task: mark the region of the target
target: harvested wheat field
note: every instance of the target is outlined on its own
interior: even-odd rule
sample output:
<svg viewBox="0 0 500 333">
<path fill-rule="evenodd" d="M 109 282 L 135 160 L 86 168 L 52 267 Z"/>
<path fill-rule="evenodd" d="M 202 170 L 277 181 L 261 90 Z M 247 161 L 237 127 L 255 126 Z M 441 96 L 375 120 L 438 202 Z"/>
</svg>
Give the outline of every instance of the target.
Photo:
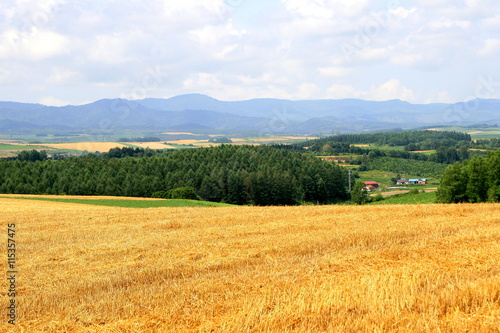
<svg viewBox="0 0 500 333">
<path fill-rule="evenodd" d="M 18 252 L 18 318 L 15 326 L 7 324 L 4 314 L 0 330 L 16 332 L 498 332 L 500 328 L 500 204 L 368 206 L 241 207 L 207 208 L 158 208 L 142 209 L 102 207 L 0 198 L 4 230 L 3 241 L 6 245 L 7 224 L 16 223 Z M 7 281 L 2 278 L 1 291 L 4 312 L 7 302 Z M 6 270 L 6 259 L 1 261 L 2 269 Z"/>
<path fill-rule="evenodd" d="M 199 145 L 204 143 L 208 143 L 208 140 L 196 140 L 192 139 L 192 140 L 187 139 L 185 140 L 179 140 L 167 141 L 172 144 L 185 145 L 193 144 L 194 145 Z"/>
<path fill-rule="evenodd" d="M 44 144 L 44 146 L 59 149 L 69 149 L 85 151 L 92 152 L 107 152 L 113 148 L 122 148 L 127 146 L 123 144 L 114 142 L 77 142 L 73 143 L 66 143 Z"/>
<path fill-rule="evenodd" d="M 160 142 L 130 142 L 129 144 L 142 148 L 157 149 L 173 149 L 174 147 L 167 145 L 164 144 Z"/>
</svg>

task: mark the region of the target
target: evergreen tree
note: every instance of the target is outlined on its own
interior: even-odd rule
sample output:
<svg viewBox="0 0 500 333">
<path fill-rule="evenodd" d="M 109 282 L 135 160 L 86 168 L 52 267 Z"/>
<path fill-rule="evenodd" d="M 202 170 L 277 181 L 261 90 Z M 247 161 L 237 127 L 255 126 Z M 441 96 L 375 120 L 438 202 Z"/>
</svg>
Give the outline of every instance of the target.
<svg viewBox="0 0 500 333">
<path fill-rule="evenodd" d="M 443 203 L 451 203 L 466 202 L 467 200 L 466 192 L 468 179 L 467 177 L 467 173 L 462 170 L 462 165 L 458 162 L 447 167 L 441 179 L 441 185 L 437 192 L 437 201 Z"/>
<path fill-rule="evenodd" d="M 466 166 L 466 171 L 468 175 L 468 178 L 466 190 L 466 194 L 469 202 L 482 202 L 486 201 L 488 188 L 486 187 L 487 175 L 484 160 L 483 158 L 475 156 L 469 162 Z"/>
<path fill-rule="evenodd" d="M 488 200 L 490 202 L 500 202 L 500 149 L 493 153 L 488 156 L 487 164 L 488 174 L 487 172 Z"/>
</svg>

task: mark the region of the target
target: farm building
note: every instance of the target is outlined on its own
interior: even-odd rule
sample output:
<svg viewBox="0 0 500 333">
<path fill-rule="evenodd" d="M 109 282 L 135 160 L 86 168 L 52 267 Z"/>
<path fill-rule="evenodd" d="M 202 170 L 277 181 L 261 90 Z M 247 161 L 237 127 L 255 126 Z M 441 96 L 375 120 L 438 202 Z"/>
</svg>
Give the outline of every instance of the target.
<svg viewBox="0 0 500 333">
<path fill-rule="evenodd" d="M 406 185 L 410 183 L 409 180 L 405 179 L 398 179 L 396 182 L 397 185 Z"/>
<path fill-rule="evenodd" d="M 379 183 L 374 181 L 366 181 L 362 182 L 364 183 L 367 189 L 371 191 L 372 190 L 374 190 L 378 188 L 379 187 Z"/>
<path fill-rule="evenodd" d="M 409 183 L 412 184 L 427 184 L 427 179 L 409 179 Z"/>
</svg>

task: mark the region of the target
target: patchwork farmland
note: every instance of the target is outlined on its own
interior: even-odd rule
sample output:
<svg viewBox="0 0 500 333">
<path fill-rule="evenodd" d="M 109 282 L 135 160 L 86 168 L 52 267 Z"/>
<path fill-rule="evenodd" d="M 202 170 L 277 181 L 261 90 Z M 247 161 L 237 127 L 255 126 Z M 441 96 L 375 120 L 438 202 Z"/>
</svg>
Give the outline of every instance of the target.
<svg viewBox="0 0 500 333">
<path fill-rule="evenodd" d="M 80 154 L 84 152 L 88 152 L 92 153 L 97 152 L 103 153 L 108 151 L 113 148 L 122 148 L 124 147 L 158 149 L 175 149 L 196 148 L 214 146 L 219 146 L 219 143 L 210 142 L 209 139 L 200 139 L 208 135 L 196 135 L 191 133 L 177 132 L 162 133 L 171 136 L 171 139 L 160 141 L 138 141 L 134 142 L 130 141 L 122 142 L 118 140 L 114 141 L 112 139 L 105 141 L 82 141 L 86 136 L 80 136 L 78 141 L 70 142 L 63 142 L 68 139 L 62 136 L 59 143 L 56 139 L 37 141 L 41 138 L 34 138 L 31 141 L 26 138 L 15 140 L 0 139 L 0 157 L 12 157 L 24 150 L 46 150 L 49 154 L 60 153 Z M 234 145 L 256 145 L 280 143 L 288 143 L 299 142 L 309 138 L 305 137 L 280 136 L 275 137 L 257 138 L 245 138 L 233 137 L 229 138 Z M 178 137 L 192 136 L 191 138 L 185 139 L 178 139 Z M 209 135 L 209 137 L 220 137 L 220 135 Z M 312 137 L 308 139 L 313 139 L 316 137 Z"/>
</svg>

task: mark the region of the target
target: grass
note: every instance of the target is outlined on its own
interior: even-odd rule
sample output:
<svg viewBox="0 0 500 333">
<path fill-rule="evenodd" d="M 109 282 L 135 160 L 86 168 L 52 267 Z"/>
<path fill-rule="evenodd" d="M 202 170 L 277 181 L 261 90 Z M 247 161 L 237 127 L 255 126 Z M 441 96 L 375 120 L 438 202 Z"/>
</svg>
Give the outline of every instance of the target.
<svg viewBox="0 0 500 333">
<path fill-rule="evenodd" d="M 50 201 L 64 203 L 82 204 L 114 207 L 137 208 L 171 207 L 220 207 L 231 206 L 233 205 L 212 202 L 193 200 L 178 199 L 158 200 L 150 200 L 118 199 L 76 199 L 60 198 L 26 197 L 8 197 L 11 198 L 30 200 L 35 200 Z"/>
<path fill-rule="evenodd" d="M 395 178 L 397 174 L 398 173 L 378 170 L 368 170 L 370 171 L 365 171 L 359 172 L 360 178 L 356 180 L 359 181 L 376 181 L 380 183 L 387 183 L 386 186 L 390 182 L 391 178 Z"/>
<path fill-rule="evenodd" d="M 377 150 L 388 151 L 404 151 L 404 146 L 395 146 L 385 145 L 381 145 L 374 143 L 359 143 L 355 144 L 351 144 L 354 146 L 365 149 Z"/>
<path fill-rule="evenodd" d="M 345 206 L 179 208 L 115 208 L 32 200 L 0 199 L 3 224 L 16 223 L 16 242 L 19 246 L 17 291 L 18 317 L 16 328 L 0 321 L 0 331 L 26 332 L 383 332 L 498 332 L 500 316 L 500 204 Z M 2 304 L 7 304 L 8 280 L 2 279 L 0 286 Z M 6 260 L 0 260 L 0 266 L 5 272 Z"/>
<path fill-rule="evenodd" d="M 423 193 L 413 194 L 410 193 L 398 194 L 391 196 L 386 197 L 384 200 L 379 201 L 370 203 L 372 205 L 407 204 L 430 204 L 436 202 L 436 192 L 427 192 Z"/>
<path fill-rule="evenodd" d="M 51 149 L 41 145 L 37 146 L 38 145 L 25 146 L 27 145 L 20 145 L 10 144 L 0 143 L 0 151 L 3 150 L 27 150 L 40 149 L 45 149 L 43 148 Z"/>
<path fill-rule="evenodd" d="M 426 155 L 431 155 L 436 154 L 437 151 L 435 150 L 426 150 L 422 151 L 409 151 L 413 153 L 418 153 Z"/>
<path fill-rule="evenodd" d="M 499 138 L 500 136 L 500 130 L 496 129 L 498 130 L 492 130 L 486 131 L 482 133 L 472 134 L 471 136 L 473 140 L 480 139 L 484 139 Z"/>
</svg>

